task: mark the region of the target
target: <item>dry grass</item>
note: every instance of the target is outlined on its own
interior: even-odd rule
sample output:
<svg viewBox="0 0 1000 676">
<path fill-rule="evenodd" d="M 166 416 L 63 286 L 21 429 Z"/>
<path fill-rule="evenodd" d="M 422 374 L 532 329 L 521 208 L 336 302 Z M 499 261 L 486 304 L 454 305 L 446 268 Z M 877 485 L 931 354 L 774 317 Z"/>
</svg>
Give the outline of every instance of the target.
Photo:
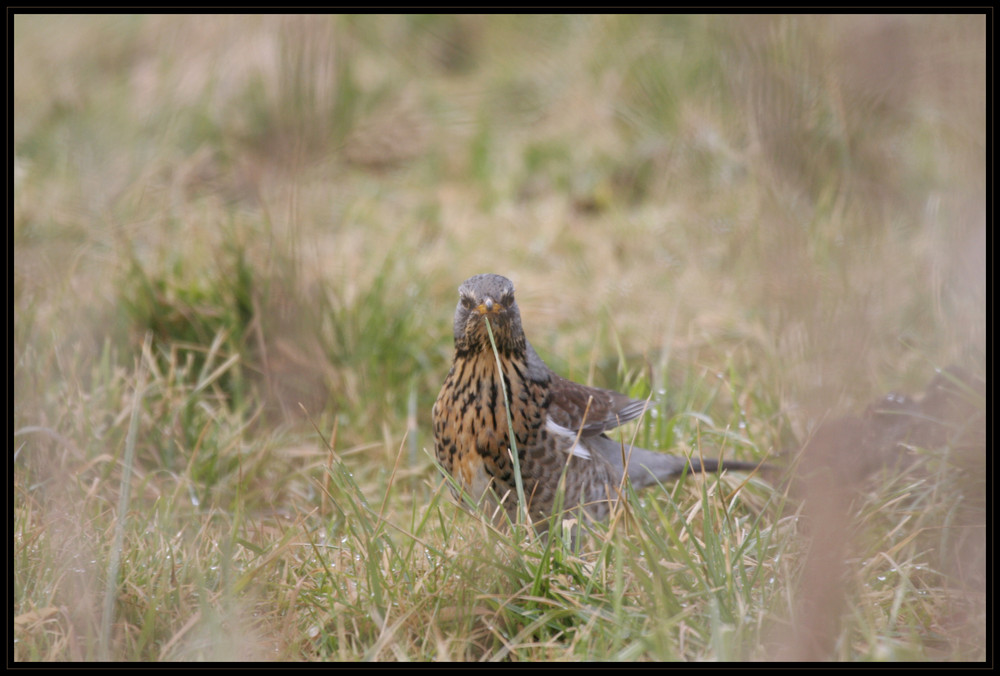
<svg viewBox="0 0 1000 676">
<path fill-rule="evenodd" d="M 982 432 L 977 443 L 908 444 L 906 465 L 874 475 L 811 505 L 785 483 L 695 478 L 638 497 L 580 550 L 493 530 L 453 504 L 430 458 L 429 410 L 448 366 L 454 290 L 471 274 L 492 271 L 514 279 L 530 340 L 553 367 L 567 376 L 651 397 L 656 413 L 628 431 L 646 446 L 757 459 L 796 447 L 824 421 L 861 411 L 890 391 L 921 392 L 938 368 L 960 363 L 985 390 L 985 19 L 980 16 L 526 17 L 14 16 L 14 660 L 121 660 L 767 660 L 985 660 L 985 394 L 967 396 Z M 130 471 L 125 471 L 131 419 L 137 425 Z M 118 579 L 108 584 L 109 562 L 120 555 Z M 833 592 L 809 581 L 835 578 Z"/>
</svg>

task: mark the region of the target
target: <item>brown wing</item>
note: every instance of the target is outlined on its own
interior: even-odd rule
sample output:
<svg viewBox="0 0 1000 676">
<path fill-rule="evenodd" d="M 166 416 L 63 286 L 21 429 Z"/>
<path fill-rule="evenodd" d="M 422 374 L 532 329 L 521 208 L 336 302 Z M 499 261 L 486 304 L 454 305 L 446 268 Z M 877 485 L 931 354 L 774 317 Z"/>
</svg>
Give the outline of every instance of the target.
<svg viewBox="0 0 1000 676">
<path fill-rule="evenodd" d="M 581 385 L 554 374 L 550 384 L 550 405 L 548 413 L 553 422 L 574 432 L 579 431 L 585 436 L 599 434 L 639 417 L 646 409 L 646 401 L 633 399 L 623 394 L 609 390 Z"/>
<path fill-rule="evenodd" d="M 587 436 L 599 434 L 639 417 L 646 410 L 646 401 L 635 399 L 614 391 L 582 385 L 557 375 L 548 368 L 529 344 L 527 350 L 528 354 L 529 374 L 537 379 L 549 378 L 550 400 L 548 414 L 552 422 L 568 430 Z"/>
</svg>

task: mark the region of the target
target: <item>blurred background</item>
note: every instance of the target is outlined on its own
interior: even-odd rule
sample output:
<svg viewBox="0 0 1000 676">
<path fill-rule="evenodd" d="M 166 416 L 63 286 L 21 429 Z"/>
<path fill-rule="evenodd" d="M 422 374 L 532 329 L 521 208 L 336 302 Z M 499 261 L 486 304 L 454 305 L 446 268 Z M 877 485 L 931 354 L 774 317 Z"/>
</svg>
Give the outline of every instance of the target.
<svg viewBox="0 0 1000 676">
<path fill-rule="evenodd" d="M 139 414 L 131 490 L 135 543 L 147 538 L 151 561 L 186 551 L 192 568 L 127 568 L 114 649 L 122 660 L 205 656 L 183 630 L 194 607 L 206 623 L 213 603 L 139 593 L 189 573 L 196 589 L 231 589 L 207 572 L 231 555 L 198 538 L 259 517 L 240 545 L 283 537 L 283 527 L 259 525 L 277 514 L 296 519 L 327 499 L 314 486 L 329 455 L 317 432 L 341 451 L 359 485 L 382 491 L 398 476 L 422 486 L 387 499 L 382 508 L 411 512 L 429 490 L 430 409 L 451 360 L 451 321 L 460 282 L 475 273 L 496 272 L 514 280 L 528 338 L 551 367 L 570 378 L 649 396 L 665 416 L 696 408 L 739 433 L 755 459 L 796 447 L 825 420 L 858 413 L 890 391 L 920 396 L 939 369 L 958 364 L 985 388 L 986 19 L 983 15 L 721 16 L 101 16 L 15 15 L 13 22 L 13 218 L 15 607 L 17 659 L 95 659 L 107 548 L 123 483 L 122 456 L 140 371 L 148 384 Z M 981 591 L 975 584 L 972 604 L 933 626 L 946 658 L 981 659 Z M 307 657 L 329 654 L 259 626 L 268 648 L 232 647 L 232 657 Z M 173 619 L 150 620 L 151 608 L 173 603 Z M 839 658 L 870 653 L 842 639 Z"/>
</svg>

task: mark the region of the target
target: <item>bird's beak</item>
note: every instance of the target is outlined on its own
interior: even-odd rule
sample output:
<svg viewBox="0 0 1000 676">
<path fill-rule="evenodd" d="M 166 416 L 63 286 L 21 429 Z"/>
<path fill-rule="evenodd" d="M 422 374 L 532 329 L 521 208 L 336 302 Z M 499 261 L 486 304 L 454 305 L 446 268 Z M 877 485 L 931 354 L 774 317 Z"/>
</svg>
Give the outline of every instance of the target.
<svg viewBox="0 0 1000 676">
<path fill-rule="evenodd" d="M 481 315 L 500 313 L 501 305 L 494 302 L 492 298 L 486 297 L 483 302 L 474 309 Z"/>
</svg>

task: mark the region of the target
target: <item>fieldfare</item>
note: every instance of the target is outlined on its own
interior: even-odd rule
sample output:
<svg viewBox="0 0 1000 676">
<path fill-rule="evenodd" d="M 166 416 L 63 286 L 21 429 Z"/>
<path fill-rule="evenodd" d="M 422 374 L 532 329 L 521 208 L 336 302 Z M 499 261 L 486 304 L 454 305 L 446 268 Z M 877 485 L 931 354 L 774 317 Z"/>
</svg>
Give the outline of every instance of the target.
<svg viewBox="0 0 1000 676">
<path fill-rule="evenodd" d="M 689 459 L 639 448 L 610 439 L 605 432 L 642 415 L 647 403 L 614 391 L 577 384 L 551 371 L 525 338 L 512 282 L 496 274 L 473 275 L 460 286 L 454 322 L 455 355 L 452 366 L 433 408 L 436 458 L 461 489 L 489 513 L 500 514 L 496 507 L 501 504 L 513 521 L 516 517 L 518 502 L 511 448 L 515 446 L 528 517 L 542 530 L 560 503 L 568 511 L 582 506 L 586 519 L 603 520 L 619 496 L 625 475 L 636 489 L 691 472 L 713 472 L 727 469 L 750 471 L 758 466 L 748 462 Z M 489 321 L 497 350 L 494 354 L 485 320 Z"/>
</svg>

